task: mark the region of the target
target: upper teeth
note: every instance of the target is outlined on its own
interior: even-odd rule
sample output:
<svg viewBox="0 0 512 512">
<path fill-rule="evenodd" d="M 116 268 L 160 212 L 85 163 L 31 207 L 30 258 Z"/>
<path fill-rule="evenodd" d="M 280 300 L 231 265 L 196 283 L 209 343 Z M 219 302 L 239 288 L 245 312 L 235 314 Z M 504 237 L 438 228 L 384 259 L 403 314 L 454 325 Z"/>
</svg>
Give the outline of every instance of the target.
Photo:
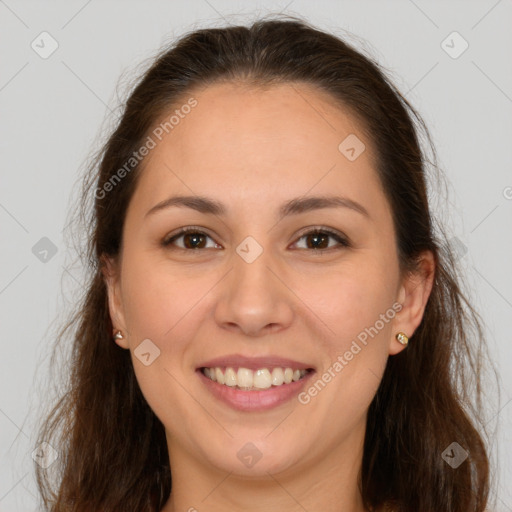
<svg viewBox="0 0 512 512">
<path fill-rule="evenodd" d="M 269 389 L 272 385 L 277 386 L 284 384 L 288 384 L 301 378 L 307 373 L 307 369 L 296 369 L 275 367 L 271 372 L 268 368 L 264 368 L 253 370 L 241 367 L 236 370 L 232 367 L 228 367 L 224 370 L 218 366 L 213 368 L 202 368 L 203 373 L 212 380 L 231 387 L 238 387 L 242 389 L 249 389 L 253 388 L 262 389 Z"/>
</svg>

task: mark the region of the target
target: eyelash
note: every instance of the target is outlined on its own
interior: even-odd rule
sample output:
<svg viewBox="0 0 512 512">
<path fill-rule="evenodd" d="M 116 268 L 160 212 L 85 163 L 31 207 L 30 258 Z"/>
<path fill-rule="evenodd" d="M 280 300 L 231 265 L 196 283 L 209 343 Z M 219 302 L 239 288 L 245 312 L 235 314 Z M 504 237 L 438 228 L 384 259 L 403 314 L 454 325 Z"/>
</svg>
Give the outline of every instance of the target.
<svg viewBox="0 0 512 512">
<path fill-rule="evenodd" d="M 300 240 L 305 237 L 311 235 L 323 234 L 331 237 L 336 240 L 339 244 L 337 247 L 332 247 L 321 249 L 315 249 L 307 248 L 301 250 L 306 250 L 316 252 L 321 252 L 351 247 L 350 242 L 342 234 L 327 228 L 319 227 L 314 227 L 307 231 L 301 234 L 297 240 Z M 162 242 L 162 246 L 169 248 L 174 241 L 187 234 L 193 234 L 202 235 L 211 238 L 209 235 L 196 226 L 189 226 L 182 229 L 170 237 L 166 237 Z M 193 249 L 178 247 L 174 247 L 174 249 L 191 252 L 192 251 L 196 251 L 199 249 Z"/>
</svg>

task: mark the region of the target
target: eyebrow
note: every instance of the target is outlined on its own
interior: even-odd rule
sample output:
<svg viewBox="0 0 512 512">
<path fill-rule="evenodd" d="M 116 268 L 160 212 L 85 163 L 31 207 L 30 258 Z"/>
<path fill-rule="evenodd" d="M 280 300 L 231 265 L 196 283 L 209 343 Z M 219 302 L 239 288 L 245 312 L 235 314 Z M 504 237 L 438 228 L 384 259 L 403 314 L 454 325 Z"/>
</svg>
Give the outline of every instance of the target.
<svg viewBox="0 0 512 512">
<path fill-rule="evenodd" d="M 285 217 L 291 215 L 295 215 L 319 209 L 328 208 L 346 208 L 357 212 L 370 219 L 370 216 L 366 208 L 359 203 L 346 197 L 336 196 L 308 196 L 310 197 L 295 198 L 284 203 L 279 210 L 280 217 Z M 160 202 L 151 208 L 145 215 L 146 217 L 155 213 L 171 207 L 183 207 L 193 209 L 201 213 L 221 216 L 227 214 L 227 209 L 222 203 L 204 196 L 172 196 Z"/>
</svg>

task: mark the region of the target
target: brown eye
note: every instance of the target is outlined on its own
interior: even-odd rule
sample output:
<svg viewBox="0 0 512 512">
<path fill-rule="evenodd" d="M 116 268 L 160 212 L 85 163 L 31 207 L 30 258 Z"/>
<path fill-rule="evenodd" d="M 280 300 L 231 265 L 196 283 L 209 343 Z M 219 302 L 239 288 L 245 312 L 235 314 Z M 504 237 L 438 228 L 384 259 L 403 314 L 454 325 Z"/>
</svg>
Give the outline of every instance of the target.
<svg viewBox="0 0 512 512">
<path fill-rule="evenodd" d="M 350 245 L 346 238 L 340 235 L 339 233 L 324 229 L 315 229 L 303 234 L 298 240 L 306 239 L 305 247 L 299 247 L 309 250 L 320 250 L 333 249 L 343 247 L 349 247 Z M 332 239 L 337 243 L 330 244 Z"/>
<path fill-rule="evenodd" d="M 187 250 L 192 250 L 210 248 L 220 248 L 220 246 L 213 241 L 210 236 L 196 228 L 184 228 L 176 234 L 169 238 L 166 238 L 162 243 L 163 247 L 175 246 L 180 249 Z M 209 238 L 214 243 L 207 247 L 207 241 Z"/>
<path fill-rule="evenodd" d="M 204 248 L 205 244 L 205 235 L 198 233 L 187 233 L 182 235 L 183 239 L 183 243 L 186 248 L 191 249 Z"/>
</svg>

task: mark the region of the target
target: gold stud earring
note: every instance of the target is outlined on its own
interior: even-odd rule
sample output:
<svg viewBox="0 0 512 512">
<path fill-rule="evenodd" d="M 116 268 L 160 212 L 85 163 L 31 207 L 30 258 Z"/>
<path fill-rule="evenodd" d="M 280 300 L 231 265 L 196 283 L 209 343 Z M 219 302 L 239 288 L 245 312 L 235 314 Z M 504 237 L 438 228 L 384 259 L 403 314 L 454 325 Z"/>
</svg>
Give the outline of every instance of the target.
<svg viewBox="0 0 512 512">
<path fill-rule="evenodd" d="M 406 334 L 405 334 L 402 332 L 398 332 L 396 335 L 396 337 L 397 341 L 403 345 L 407 345 L 409 340 L 409 339 Z"/>
<path fill-rule="evenodd" d="M 114 339 L 117 340 L 124 339 L 124 337 L 121 331 L 119 329 L 114 335 Z"/>
</svg>

